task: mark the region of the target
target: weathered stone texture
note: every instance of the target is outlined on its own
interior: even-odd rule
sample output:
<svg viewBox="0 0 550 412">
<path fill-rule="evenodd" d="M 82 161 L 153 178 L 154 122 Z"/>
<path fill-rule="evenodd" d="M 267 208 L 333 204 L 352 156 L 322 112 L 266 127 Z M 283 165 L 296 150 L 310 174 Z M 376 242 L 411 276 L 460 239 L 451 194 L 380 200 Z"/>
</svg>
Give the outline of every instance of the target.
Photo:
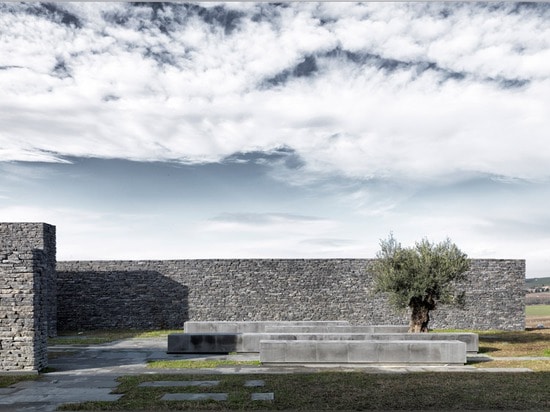
<svg viewBox="0 0 550 412">
<path fill-rule="evenodd" d="M 120 261 L 84 261 L 58 262 L 58 326 L 60 330 L 107 328 L 151 328 L 160 327 L 181 328 L 185 320 L 347 320 L 354 324 L 403 324 L 409 322 L 407 313 L 397 313 L 390 308 L 385 297 L 372 293 L 372 259 L 228 259 L 222 260 Z M 465 287 L 466 292 L 464 309 L 442 307 L 432 313 L 432 327 L 516 330 L 524 329 L 524 296 L 525 260 L 512 260 L 474 259 Z"/>
<path fill-rule="evenodd" d="M 0 370 L 8 371 L 25 370 L 40 370 L 47 366 L 47 334 L 56 335 L 56 300 L 55 290 L 56 286 L 55 257 L 55 227 L 42 223 L 0 223 Z"/>
</svg>

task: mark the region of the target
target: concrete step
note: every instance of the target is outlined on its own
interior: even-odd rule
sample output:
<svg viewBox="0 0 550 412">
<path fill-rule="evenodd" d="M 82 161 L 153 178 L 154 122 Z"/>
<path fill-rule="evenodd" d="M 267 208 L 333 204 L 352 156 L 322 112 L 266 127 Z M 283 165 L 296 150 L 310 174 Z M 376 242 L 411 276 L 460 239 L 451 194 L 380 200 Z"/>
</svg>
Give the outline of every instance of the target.
<svg viewBox="0 0 550 412">
<path fill-rule="evenodd" d="M 184 333 L 168 335 L 168 353 L 227 353 L 231 352 L 248 353 L 260 353 L 260 341 L 265 340 L 330 340 L 334 341 L 345 340 L 366 340 L 395 341 L 419 340 L 424 341 L 451 341 L 456 340 L 466 343 L 467 353 L 478 353 L 478 335 L 473 333 L 426 333 L 420 334 L 398 333 L 273 333 L 247 333 L 239 334 L 217 333 Z"/>
<path fill-rule="evenodd" d="M 316 326 L 342 326 L 349 325 L 349 321 L 188 321 L 184 323 L 184 331 L 187 333 L 261 333 L 265 332 L 267 327 L 274 327 L 291 326 L 295 327 Z"/>
<path fill-rule="evenodd" d="M 299 340 L 294 341 L 270 340 L 262 340 L 260 346 L 260 361 L 265 365 L 290 364 L 322 364 L 326 363 L 347 364 L 367 363 L 372 364 L 391 364 L 408 365 L 412 364 L 433 365 L 464 365 L 466 361 L 466 343 L 457 341 L 341 341 Z"/>
<path fill-rule="evenodd" d="M 267 326 L 264 332 L 275 333 L 407 333 L 409 328 L 407 325 L 276 325 L 274 326 Z"/>
</svg>

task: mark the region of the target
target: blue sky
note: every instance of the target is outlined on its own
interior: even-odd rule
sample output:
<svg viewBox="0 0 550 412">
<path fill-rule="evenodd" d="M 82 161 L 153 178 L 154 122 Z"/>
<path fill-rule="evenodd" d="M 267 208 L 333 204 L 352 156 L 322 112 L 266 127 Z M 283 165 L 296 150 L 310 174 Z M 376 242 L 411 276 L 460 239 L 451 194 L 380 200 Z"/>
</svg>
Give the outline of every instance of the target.
<svg viewBox="0 0 550 412">
<path fill-rule="evenodd" d="M 472 258 L 526 258 L 528 277 L 550 275 L 550 10 L 550 3 L 344 3 L 334 2 L 280 3 L 75 3 L 0 3 L 0 221 L 44 221 L 57 226 L 59 260 L 104 259 L 373 257 L 390 232 L 406 246 L 425 237 L 435 242 L 449 237 Z"/>
</svg>

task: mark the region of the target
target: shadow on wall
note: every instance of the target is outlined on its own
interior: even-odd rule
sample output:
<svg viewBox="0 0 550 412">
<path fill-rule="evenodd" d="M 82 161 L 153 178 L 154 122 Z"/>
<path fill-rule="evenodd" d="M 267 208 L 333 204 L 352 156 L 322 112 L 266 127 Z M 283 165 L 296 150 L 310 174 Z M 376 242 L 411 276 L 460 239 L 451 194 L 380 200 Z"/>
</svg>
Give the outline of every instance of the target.
<svg viewBox="0 0 550 412">
<path fill-rule="evenodd" d="M 183 328 L 183 324 L 188 318 L 188 287 L 175 282 L 158 272 L 149 270 L 137 271 L 79 271 L 78 273 L 57 271 L 57 302 L 58 310 L 57 325 L 59 331 L 68 331 L 110 329 L 174 329 Z"/>
</svg>

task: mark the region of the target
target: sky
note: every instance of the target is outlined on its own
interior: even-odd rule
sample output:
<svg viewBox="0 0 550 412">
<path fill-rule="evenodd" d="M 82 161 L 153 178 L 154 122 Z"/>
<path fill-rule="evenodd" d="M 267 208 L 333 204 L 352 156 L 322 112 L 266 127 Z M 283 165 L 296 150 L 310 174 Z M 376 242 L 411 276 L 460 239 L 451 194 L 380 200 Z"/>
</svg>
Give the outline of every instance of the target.
<svg viewBox="0 0 550 412">
<path fill-rule="evenodd" d="M 39 221 L 57 226 L 57 260 L 240 258 L 374 258 L 381 240 L 392 235 L 406 247 L 424 238 L 436 243 L 450 237 L 470 258 L 526 259 L 527 277 L 550 276 L 550 3 L 316 2 L 72 3 L 0 3 L 0 222 Z"/>
</svg>

